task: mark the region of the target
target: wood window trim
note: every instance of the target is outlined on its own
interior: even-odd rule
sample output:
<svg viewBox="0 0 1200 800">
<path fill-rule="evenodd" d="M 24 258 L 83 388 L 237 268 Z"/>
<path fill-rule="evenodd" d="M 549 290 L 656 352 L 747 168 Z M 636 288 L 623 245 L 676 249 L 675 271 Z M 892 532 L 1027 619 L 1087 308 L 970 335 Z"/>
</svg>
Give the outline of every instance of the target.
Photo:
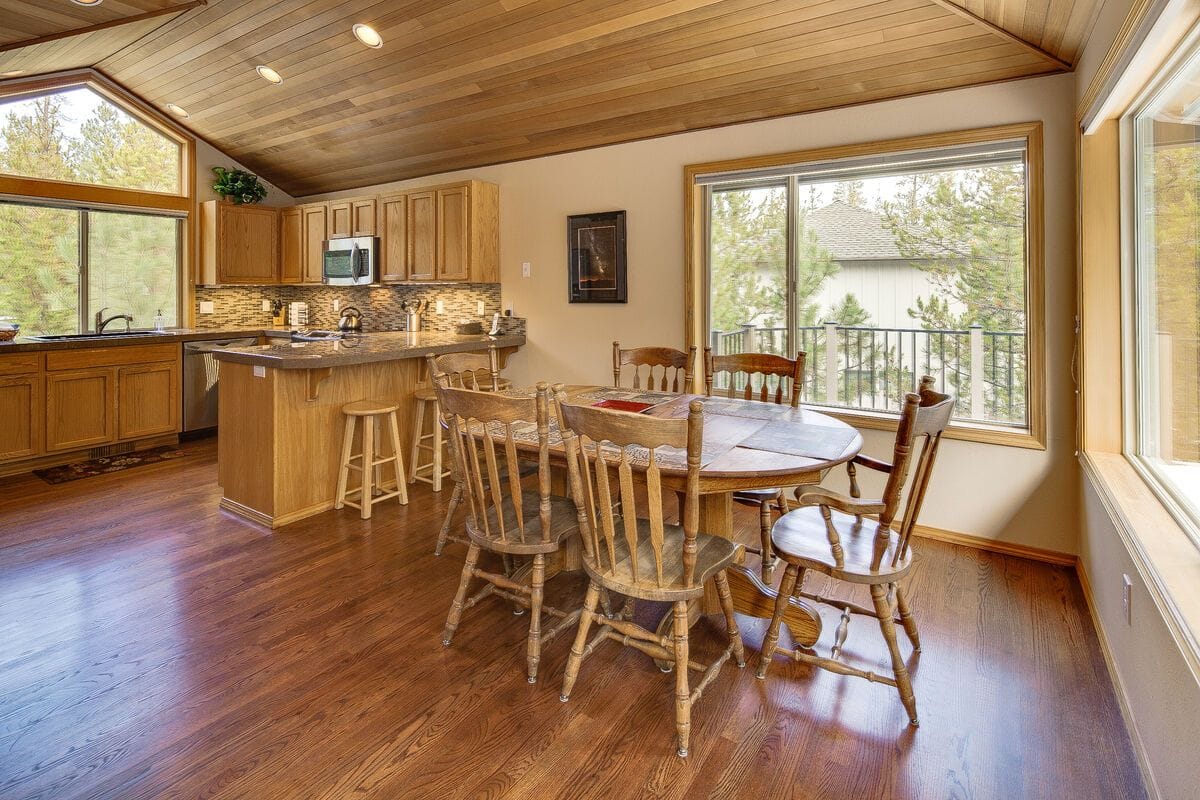
<svg viewBox="0 0 1200 800">
<path fill-rule="evenodd" d="M 182 327 L 193 325 L 194 319 L 195 266 L 197 262 L 198 222 L 196 159 L 196 139 L 185 129 L 150 105 L 91 68 L 0 81 L 0 99 L 21 95 L 35 95 L 78 86 L 85 86 L 177 144 L 180 149 L 179 191 L 175 193 L 146 191 L 0 174 L 0 195 L 17 200 L 53 201 L 99 207 L 109 210 L 158 211 L 183 216 L 183 239 L 179 261 L 177 323 Z"/>
<path fill-rule="evenodd" d="M 948 438 L 1041 450 L 1046 450 L 1045 315 L 1045 233 L 1043 125 L 1040 121 L 973 129 L 687 165 L 684 169 L 684 347 L 701 346 L 706 341 L 707 317 L 706 212 L 703 187 L 696 184 L 701 175 L 786 166 L 805 162 L 822 161 L 1022 138 L 1027 142 L 1026 182 L 1027 204 L 1026 272 L 1027 384 L 1028 428 L 1010 430 L 995 426 L 954 423 L 945 431 Z M 850 409 L 821 409 L 853 425 L 874 429 L 895 430 L 897 420 L 893 416 Z"/>
</svg>

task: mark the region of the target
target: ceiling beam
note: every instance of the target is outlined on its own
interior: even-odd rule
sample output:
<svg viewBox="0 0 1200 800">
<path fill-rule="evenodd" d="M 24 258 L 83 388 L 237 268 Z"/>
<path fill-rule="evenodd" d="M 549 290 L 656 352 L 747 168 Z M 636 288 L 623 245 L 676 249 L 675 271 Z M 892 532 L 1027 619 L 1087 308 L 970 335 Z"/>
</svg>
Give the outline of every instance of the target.
<svg viewBox="0 0 1200 800">
<path fill-rule="evenodd" d="M 1054 64 L 1062 70 L 1070 71 L 1074 69 L 1073 65 L 1057 56 L 997 25 L 975 14 L 952 0 L 929 0 L 935 4 L 961 17 L 970 21 L 996 35 Z"/>
<path fill-rule="evenodd" d="M 193 0 L 166 8 L 154 10 L 140 14 L 108 21 L 80 28 L 59 32 L 0 46 L 0 53 L 42 44 L 122 26 L 168 15 L 177 15 L 190 10 L 194 8 L 207 5 L 207 0 Z"/>
</svg>

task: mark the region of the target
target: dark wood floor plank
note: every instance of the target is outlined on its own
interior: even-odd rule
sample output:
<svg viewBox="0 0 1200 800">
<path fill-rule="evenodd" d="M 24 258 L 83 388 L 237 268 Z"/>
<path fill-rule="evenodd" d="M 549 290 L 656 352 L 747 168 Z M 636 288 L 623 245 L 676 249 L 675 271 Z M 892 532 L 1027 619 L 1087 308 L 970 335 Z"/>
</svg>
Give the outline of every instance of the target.
<svg viewBox="0 0 1200 800">
<path fill-rule="evenodd" d="M 692 757 L 673 756 L 672 680 L 640 653 L 606 642 L 585 662 L 570 703 L 558 702 L 559 685 L 571 637 L 565 634 L 545 647 L 538 685 L 523 680 L 526 621 L 503 602 L 487 600 L 467 614 L 451 648 L 441 647 L 440 632 L 466 549 L 453 544 L 440 559 L 430 552 L 448 497 L 417 487 L 408 508 L 386 505 L 366 524 L 352 511 L 331 512 L 271 533 L 218 511 L 213 439 L 185 443 L 185 459 L 51 487 L 31 475 L 0 479 L 0 796 L 7 800 L 121 800 L 191 798 L 654 798 L 1138 798 L 1145 794 L 1078 581 L 1068 569 L 923 540 L 907 587 L 926 649 L 909 657 L 922 725 L 913 730 L 892 688 L 826 673 L 776 657 L 768 682 L 753 677 L 766 622 L 739 617 L 750 663 L 744 671 L 727 664 L 693 709 Z M 885 674 L 889 667 L 882 638 L 870 619 L 854 618 L 845 657 Z M 548 584 L 548 599 L 567 606 L 583 592 L 583 580 L 567 574 Z M 702 655 L 720 648 L 721 628 L 706 619 L 693 630 L 692 647 Z M 817 577 L 808 588 L 868 602 L 867 594 Z M 738 508 L 738 532 L 748 543 L 757 539 L 757 516 Z M 638 619 L 653 620 L 663 608 L 643 604 Z"/>
</svg>

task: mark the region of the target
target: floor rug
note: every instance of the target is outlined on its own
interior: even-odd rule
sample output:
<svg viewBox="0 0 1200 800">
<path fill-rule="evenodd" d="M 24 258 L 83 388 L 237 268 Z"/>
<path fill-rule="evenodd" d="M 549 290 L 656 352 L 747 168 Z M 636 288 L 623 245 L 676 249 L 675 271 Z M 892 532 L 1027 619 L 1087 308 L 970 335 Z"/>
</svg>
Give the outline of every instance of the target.
<svg viewBox="0 0 1200 800">
<path fill-rule="evenodd" d="M 58 484 L 160 462 L 184 457 L 187 453 L 172 446 L 161 446 L 151 449 L 109 456 L 42 469 L 34 470 L 33 474 L 51 484 Z"/>
</svg>

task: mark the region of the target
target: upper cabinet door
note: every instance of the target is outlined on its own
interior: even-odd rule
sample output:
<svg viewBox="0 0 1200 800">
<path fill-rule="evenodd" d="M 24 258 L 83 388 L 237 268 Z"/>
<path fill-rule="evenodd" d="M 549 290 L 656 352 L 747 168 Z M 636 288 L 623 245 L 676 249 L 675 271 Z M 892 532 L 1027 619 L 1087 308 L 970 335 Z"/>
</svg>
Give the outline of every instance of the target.
<svg viewBox="0 0 1200 800">
<path fill-rule="evenodd" d="M 322 283 L 324 242 L 327 238 L 327 211 L 324 203 L 301 207 L 302 246 L 303 250 L 303 283 Z"/>
<path fill-rule="evenodd" d="M 381 266 L 380 273 L 381 282 L 396 282 L 408 280 L 408 209 L 407 196 L 402 194 L 382 197 L 379 201 L 378 221 L 379 225 Z"/>
<path fill-rule="evenodd" d="M 372 198 L 351 200 L 351 235 L 357 237 L 378 235 L 377 230 L 377 219 L 376 200 Z"/>
<path fill-rule="evenodd" d="M 341 238 L 351 236 L 352 232 L 351 205 L 350 201 L 328 202 L 328 216 L 327 220 L 328 230 L 328 238 Z"/>
<path fill-rule="evenodd" d="M 408 194 L 409 280 L 433 280 L 437 274 L 437 198 L 435 190 Z"/>
<path fill-rule="evenodd" d="M 469 219 L 469 188 L 465 185 L 437 190 L 437 279 L 442 280 L 466 281 L 470 276 L 469 247 L 470 224 Z"/>
<path fill-rule="evenodd" d="M 278 212 L 276 208 L 248 205 L 238 205 L 217 201 L 207 201 L 201 205 L 200 282 L 204 284 L 275 284 L 278 268 Z"/>
<path fill-rule="evenodd" d="M 285 208 L 281 213 L 280 230 L 280 265 L 279 282 L 284 283 L 300 283 L 303 278 L 303 242 L 301 209 L 296 207 Z"/>
</svg>

